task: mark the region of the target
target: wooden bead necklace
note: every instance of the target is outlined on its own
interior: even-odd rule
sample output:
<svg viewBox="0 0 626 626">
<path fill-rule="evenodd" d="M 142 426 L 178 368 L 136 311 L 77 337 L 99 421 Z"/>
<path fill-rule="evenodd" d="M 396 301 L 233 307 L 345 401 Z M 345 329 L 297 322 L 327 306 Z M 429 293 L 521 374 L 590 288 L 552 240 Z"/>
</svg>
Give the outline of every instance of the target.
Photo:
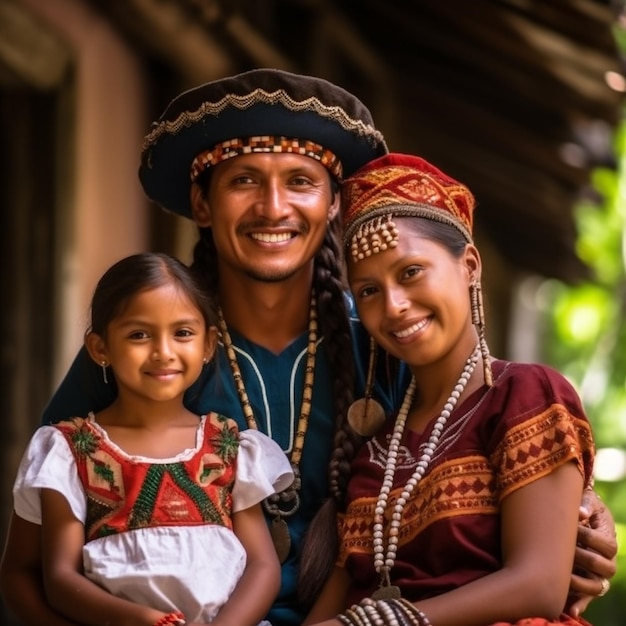
<svg viewBox="0 0 626 626">
<path fill-rule="evenodd" d="M 292 449 L 289 459 L 294 473 L 294 481 L 288 488 L 281 492 L 268 497 L 263 502 L 264 510 L 273 517 L 270 532 L 281 564 L 287 558 L 291 545 L 289 530 L 284 518 L 292 516 L 300 507 L 300 497 L 301 481 L 299 468 L 312 404 L 312 396 L 318 335 L 317 309 L 315 292 L 312 290 L 309 315 L 307 353 L 304 384 L 300 414 Z M 219 313 L 219 324 L 221 336 L 248 428 L 258 430 L 257 422 L 254 416 L 230 335 L 220 308 Z"/>
<path fill-rule="evenodd" d="M 372 597 L 376 599 L 400 598 L 400 589 L 390 584 L 390 572 L 395 563 L 401 519 L 404 508 L 411 494 L 426 472 L 445 426 L 453 410 L 472 375 L 480 354 L 478 345 L 467 360 L 460 376 L 433 427 L 429 439 L 412 475 L 404 487 L 394 506 L 393 513 L 388 532 L 386 554 L 384 547 L 384 532 L 385 512 L 393 485 L 400 445 L 406 422 L 414 397 L 416 384 L 414 377 L 407 390 L 401 407 L 398 413 L 389 445 L 383 480 L 375 509 L 373 535 L 374 566 L 376 571 L 380 576 L 380 586 Z"/>
</svg>

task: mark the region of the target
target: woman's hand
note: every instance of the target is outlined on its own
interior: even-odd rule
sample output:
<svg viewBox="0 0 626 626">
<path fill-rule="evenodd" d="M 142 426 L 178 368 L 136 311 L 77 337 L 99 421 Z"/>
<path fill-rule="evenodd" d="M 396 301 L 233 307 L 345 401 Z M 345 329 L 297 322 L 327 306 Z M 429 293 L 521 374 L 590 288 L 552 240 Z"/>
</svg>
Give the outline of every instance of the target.
<svg viewBox="0 0 626 626">
<path fill-rule="evenodd" d="M 610 586 L 609 579 L 613 577 L 616 571 L 616 562 L 617 546 L 614 520 L 611 513 L 593 489 L 585 489 L 580 507 L 578 532 L 574 568 L 570 585 L 570 596 L 572 600 L 568 609 L 569 614 L 576 617 L 583 613 L 592 600 L 605 594 Z"/>
</svg>

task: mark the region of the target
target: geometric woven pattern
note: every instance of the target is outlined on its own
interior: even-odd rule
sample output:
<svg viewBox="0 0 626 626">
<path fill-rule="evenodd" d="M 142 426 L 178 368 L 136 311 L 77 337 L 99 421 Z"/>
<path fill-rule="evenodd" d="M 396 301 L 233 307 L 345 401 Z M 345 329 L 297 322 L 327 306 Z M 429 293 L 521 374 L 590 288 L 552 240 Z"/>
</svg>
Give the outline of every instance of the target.
<svg viewBox="0 0 626 626">
<path fill-rule="evenodd" d="M 217 524 L 232 528 L 231 514 L 232 504 L 231 494 L 236 468 L 236 455 L 238 447 L 238 432 L 236 422 L 211 412 L 205 417 L 203 442 L 200 449 L 187 460 L 172 462 L 143 461 L 129 456 L 106 438 L 101 430 L 88 419 L 76 418 L 55 425 L 64 435 L 75 458 L 78 473 L 87 497 L 87 513 L 85 526 L 87 541 L 108 535 L 144 527 Z"/>
<path fill-rule="evenodd" d="M 489 457 L 478 455 L 462 456 L 445 461 L 431 468 L 421 481 L 404 508 L 399 534 L 399 546 L 410 542 L 431 524 L 449 517 L 498 514 L 500 500 L 515 490 L 548 474 L 555 468 L 567 462 L 574 461 L 581 473 L 585 474 L 580 445 L 581 439 L 591 446 L 591 435 L 587 421 L 574 419 L 560 405 L 552 407 L 513 428 Z M 343 538 L 340 562 L 351 552 L 373 553 L 372 538 L 372 524 L 377 497 L 362 497 L 351 502 L 348 515 L 341 517 L 340 532 Z M 391 518 L 394 503 L 402 490 L 401 485 L 391 491 L 386 515 Z M 413 472 L 418 461 L 410 455 L 410 461 L 404 463 L 403 472 Z"/>
<path fill-rule="evenodd" d="M 540 365 L 495 360 L 492 364 L 495 384 L 469 396 L 456 407 L 442 432 L 426 472 L 407 500 L 402 512 L 395 563 L 390 573 L 391 583 L 402 587 L 404 597 L 414 602 L 448 591 L 501 568 L 501 502 L 510 494 L 547 475 L 567 463 L 573 463 L 580 473 L 584 484 L 589 484 L 593 469 L 594 445 L 590 426 L 576 391 L 566 379 L 553 369 Z M 345 567 L 353 581 L 348 591 L 347 603 L 357 602 L 374 591 L 379 578 L 374 571 L 373 546 L 373 519 L 385 468 L 394 420 L 390 420 L 360 450 L 353 462 L 347 497 L 348 507 L 338 520 L 340 543 L 339 565 Z M 405 429 L 397 453 L 396 470 L 385 513 L 384 537 L 388 532 L 396 501 L 415 469 L 430 436 L 431 425 L 422 432 Z"/>
<path fill-rule="evenodd" d="M 363 229 L 364 225 L 385 216 L 408 216 L 423 217 L 455 226 L 463 235 L 468 242 L 472 242 L 473 213 L 475 206 L 474 196 L 466 186 L 450 177 L 422 158 L 410 155 L 392 153 L 372 161 L 345 180 L 342 186 L 342 197 L 344 232 L 344 244 L 348 245 L 357 232 Z"/>
</svg>

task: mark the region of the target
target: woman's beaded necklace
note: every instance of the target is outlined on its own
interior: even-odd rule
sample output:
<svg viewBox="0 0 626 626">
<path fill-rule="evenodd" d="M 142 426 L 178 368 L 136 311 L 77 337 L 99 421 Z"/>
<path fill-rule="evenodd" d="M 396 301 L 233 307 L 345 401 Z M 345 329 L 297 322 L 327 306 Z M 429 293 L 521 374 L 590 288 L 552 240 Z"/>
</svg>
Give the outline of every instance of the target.
<svg viewBox="0 0 626 626">
<path fill-rule="evenodd" d="M 480 354 L 479 348 L 476 347 L 466 362 L 462 373 L 436 421 L 433 426 L 429 439 L 412 475 L 407 482 L 395 503 L 388 533 L 386 554 L 384 546 L 384 532 L 385 512 L 393 485 L 400 445 L 407 419 L 414 397 L 416 384 L 414 377 L 407 390 L 401 407 L 398 413 L 389 445 L 383 480 L 375 509 L 373 535 L 374 566 L 376 571 L 380 576 L 380 586 L 372 597 L 376 599 L 400 598 L 399 588 L 390 584 L 390 572 L 395 563 L 399 532 L 403 510 L 411 494 L 426 472 L 437 446 L 446 423 L 472 375 Z"/>
<path fill-rule="evenodd" d="M 263 501 L 264 510 L 273 517 L 270 530 L 280 562 L 284 562 L 289 552 L 291 545 L 289 530 L 284 518 L 292 516 L 299 509 L 301 481 L 299 468 L 311 409 L 318 333 L 317 310 L 315 292 L 312 290 L 309 315 L 307 353 L 304 384 L 300 414 L 292 449 L 289 459 L 294 473 L 294 481 L 289 487 L 280 493 L 271 495 Z M 230 334 L 220 308 L 219 313 L 220 332 L 244 415 L 249 428 L 259 430 L 256 422 L 238 363 Z"/>
</svg>

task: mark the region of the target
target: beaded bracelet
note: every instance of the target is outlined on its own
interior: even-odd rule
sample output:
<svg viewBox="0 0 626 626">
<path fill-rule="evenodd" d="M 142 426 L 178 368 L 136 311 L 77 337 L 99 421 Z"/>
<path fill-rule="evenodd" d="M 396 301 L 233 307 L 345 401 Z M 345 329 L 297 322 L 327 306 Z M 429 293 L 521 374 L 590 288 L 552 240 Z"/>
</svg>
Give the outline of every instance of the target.
<svg viewBox="0 0 626 626">
<path fill-rule="evenodd" d="M 429 620 L 423 611 L 422 611 L 407 600 L 403 598 L 401 598 L 396 601 L 400 604 L 402 604 L 409 614 L 411 614 L 418 618 L 420 626 L 433 626 Z"/>
<path fill-rule="evenodd" d="M 432 626 L 426 615 L 406 599 L 373 600 L 365 597 L 359 604 L 354 604 L 336 617 L 344 626 Z"/>
<path fill-rule="evenodd" d="M 184 614 L 180 612 L 172 612 L 165 615 L 155 622 L 154 626 L 185 626 L 186 622 Z"/>
</svg>

